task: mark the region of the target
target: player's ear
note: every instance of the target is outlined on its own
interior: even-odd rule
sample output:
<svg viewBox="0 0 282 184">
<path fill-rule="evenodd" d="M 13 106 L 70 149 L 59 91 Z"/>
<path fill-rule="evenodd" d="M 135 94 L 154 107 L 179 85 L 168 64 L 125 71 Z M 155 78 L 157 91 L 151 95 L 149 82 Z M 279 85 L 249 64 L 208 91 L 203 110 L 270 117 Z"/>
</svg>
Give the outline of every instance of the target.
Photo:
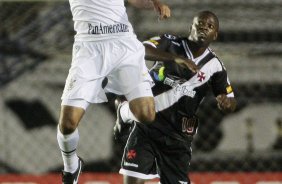
<svg viewBox="0 0 282 184">
<path fill-rule="evenodd" d="M 215 32 L 213 39 L 214 41 L 217 40 L 218 34 L 218 32 Z"/>
</svg>

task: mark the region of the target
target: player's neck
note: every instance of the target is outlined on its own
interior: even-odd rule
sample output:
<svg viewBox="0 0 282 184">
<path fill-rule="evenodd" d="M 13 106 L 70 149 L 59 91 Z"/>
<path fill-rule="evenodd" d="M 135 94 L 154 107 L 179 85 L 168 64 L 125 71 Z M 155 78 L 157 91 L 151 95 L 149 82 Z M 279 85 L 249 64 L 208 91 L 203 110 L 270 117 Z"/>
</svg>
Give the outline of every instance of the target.
<svg viewBox="0 0 282 184">
<path fill-rule="evenodd" d="M 200 56 L 204 53 L 207 48 L 207 46 L 202 46 L 194 42 L 190 41 L 188 43 L 190 49 L 192 53 L 194 58 L 196 58 Z"/>
</svg>

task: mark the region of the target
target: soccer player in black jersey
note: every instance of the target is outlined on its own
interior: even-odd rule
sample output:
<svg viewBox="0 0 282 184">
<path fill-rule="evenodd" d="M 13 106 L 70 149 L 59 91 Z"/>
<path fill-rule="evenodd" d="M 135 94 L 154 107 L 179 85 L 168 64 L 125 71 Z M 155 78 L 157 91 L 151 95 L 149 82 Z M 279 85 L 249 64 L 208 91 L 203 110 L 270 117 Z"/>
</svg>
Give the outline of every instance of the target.
<svg viewBox="0 0 282 184">
<path fill-rule="evenodd" d="M 190 182 L 188 175 L 189 165 L 191 158 L 191 146 L 193 137 L 196 133 L 199 124 L 198 119 L 195 114 L 199 105 L 209 90 L 211 89 L 217 101 L 219 109 L 225 112 L 231 112 L 235 110 L 236 106 L 236 102 L 232 88 L 228 78 L 226 70 L 223 64 L 209 47 L 210 43 L 216 40 L 218 35 L 219 25 L 218 19 L 216 15 L 209 11 L 200 11 L 193 19 L 188 37 L 182 37 L 166 34 L 156 37 L 144 42 L 146 49 L 146 60 L 156 61 L 150 71 L 150 73 L 156 85 L 152 88 L 154 95 L 156 111 L 156 120 L 151 124 L 147 125 L 136 122 L 132 123 L 132 128 L 124 150 L 120 173 L 124 175 L 124 184 L 142 184 L 148 179 L 159 177 L 161 184 L 189 184 Z M 116 135 L 121 132 L 126 123 L 130 123 L 128 116 L 128 105 L 126 101 L 118 105 L 117 119 L 115 130 Z M 189 59 L 195 62 L 199 69 L 196 73 L 192 71 L 180 66 L 173 62 L 166 62 L 174 59 L 180 56 Z"/>
</svg>

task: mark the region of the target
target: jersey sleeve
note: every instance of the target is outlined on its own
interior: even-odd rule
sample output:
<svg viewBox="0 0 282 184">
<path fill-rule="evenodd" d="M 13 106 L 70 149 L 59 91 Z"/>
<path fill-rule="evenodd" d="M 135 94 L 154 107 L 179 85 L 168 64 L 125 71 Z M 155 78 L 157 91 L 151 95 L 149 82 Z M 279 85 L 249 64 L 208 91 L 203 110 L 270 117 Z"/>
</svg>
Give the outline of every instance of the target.
<svg viewBox="0 0 282 184">
<path fill-rule="evenodd" d="M 228 98 L 229 97 L 234 97 L 234 94 L 233 89 L 230 83 L 230 81 L 228 77 L 227 72 L 225 68 L 222 63 L 218 60 L 219 63 L 221 68 L 222 69 L 215 73 L 214 73 L 212 77 L 211 78 L 211 84 L 214 95 L 216 96 L 220 94 L 226 94 Z"/>
<path fill-rule="evenodd" d="M 160 49 L 164 51 L 168 51 L 169 46 L 171 45 L 171 41 L 175 39 L 176 39 L 176 37 L 172 35 L 166 34 L 162 34 L 164 35 L 158 36 L 153 37 L 148 40 L 144 41 L 143 44 L 147 44 L 159 49 Z"/>
</svg>

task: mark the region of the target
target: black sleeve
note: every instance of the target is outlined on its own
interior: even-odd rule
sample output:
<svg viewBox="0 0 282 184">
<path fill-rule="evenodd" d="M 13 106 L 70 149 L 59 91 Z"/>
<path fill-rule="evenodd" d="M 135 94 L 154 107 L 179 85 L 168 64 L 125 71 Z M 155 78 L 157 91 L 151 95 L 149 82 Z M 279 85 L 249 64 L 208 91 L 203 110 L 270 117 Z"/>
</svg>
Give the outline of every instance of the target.
<svg viewBox="0 0 282 184">
<path fill-rule="evenodd" d="M 232 93 L 233 91 L 229 81 L 228 78 L 226 70 L 223 67 L 223 70 L 215 73 L 213 75 L 211 78 L 211 84 L 214 95 L 216 96 L 220 94 L 227 94 L 225 95 Z"/>
</svg>

